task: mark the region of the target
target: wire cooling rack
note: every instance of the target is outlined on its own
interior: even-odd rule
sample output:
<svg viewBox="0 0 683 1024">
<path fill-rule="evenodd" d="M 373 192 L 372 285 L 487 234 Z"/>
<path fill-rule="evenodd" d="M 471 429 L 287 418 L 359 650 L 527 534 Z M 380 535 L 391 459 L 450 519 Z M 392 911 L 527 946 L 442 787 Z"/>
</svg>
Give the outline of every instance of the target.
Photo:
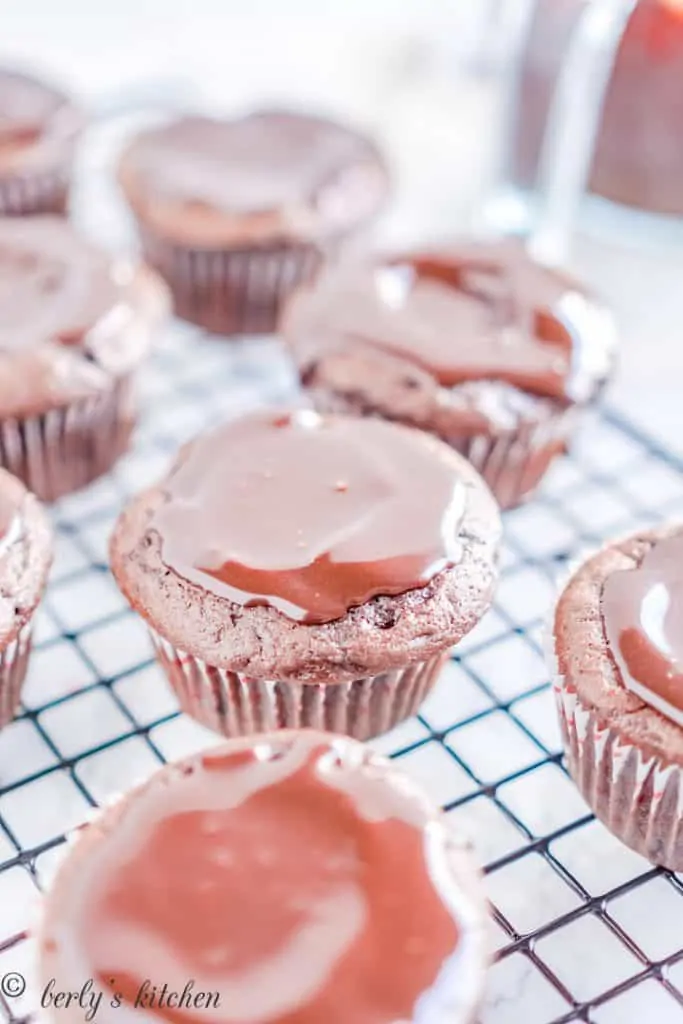
<svg viewBox="0 0 683 1024">
<path fill-rule="evenodd" d="M 502 576 L 495 607 L 459 648 L 421 714 L 375 744 L 423 782 L 456 823 L 471 834 L 485 868 L 493 909 L 492 940 L 497 950 L 481 1024 L 546 1024 L 581 1020 L 602 1024 L 683 1022 L 683 880 L 652 867 L 620 845 L 592 816 L 565 773 L 540 637 L 559 573 L 579 549 L 614 534 L 683 514 L 683 465 L 606 407 L 586 424 L 571 456 L 560 461 L 535 501 L 506 515 Z M 213 742 L 213 737 L 182 716 L 152 657 L 142 624 L 126 607 L 107 569 L 107 537 L 125 498 L 161 475 L 177 445 L 202 428 L 260 402 L 281 401 L 294 384 L 276 340 L 224 343 L 176 322 L 167 331 L 142 381 L 144 415 L 134 449 L 110 476 L 54 507 L 58 555 L 38 625 L 22 713 L 0 736 L 0 979 L 17 971 L 30 979 L 22 997 L 0 996 L 0 1020 L 24 1021 L 36 1005 L 37 987 L 31 980 L 31 925 L 39 893 L 63 851 L 63 836 L 103 801 L 145 777 L 162 763 Z"/>
</svg>

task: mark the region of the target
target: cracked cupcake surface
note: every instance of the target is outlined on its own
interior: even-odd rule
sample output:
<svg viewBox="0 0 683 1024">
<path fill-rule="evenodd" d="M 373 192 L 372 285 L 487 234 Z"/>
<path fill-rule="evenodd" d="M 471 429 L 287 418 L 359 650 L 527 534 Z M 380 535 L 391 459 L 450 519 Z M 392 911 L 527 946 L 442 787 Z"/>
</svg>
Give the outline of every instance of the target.
<svg viewBox="0 0 683 1024">
<path fill-rule="evenodd" d="M 245 731 L 258 724 L 337 724 L 341 730 L 370 736 L 413 712 L 434 681 L 447 651 L 477 623 L 492 600 L 500 527 L 496 504 L 475 470 L 446 446 L 422 433 L 392 424 L 299 411 L 282 413 L 270 410 L 234 421 L 186 446 L 166 480 L 137 497 L 120 516 L 111 545 L 112 568 L 123 593 L 152 629 L 160 659 L 187 709 L 213 727 L 222 721 L 222 731 Z"/>
</svg>

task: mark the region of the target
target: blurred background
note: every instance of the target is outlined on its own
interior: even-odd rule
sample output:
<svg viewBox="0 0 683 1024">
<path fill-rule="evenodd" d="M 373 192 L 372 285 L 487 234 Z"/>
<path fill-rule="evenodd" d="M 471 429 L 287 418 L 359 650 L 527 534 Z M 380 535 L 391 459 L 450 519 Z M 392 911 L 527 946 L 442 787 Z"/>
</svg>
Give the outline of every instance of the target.
<svg viewBox="0 0 683 1024">
<path fill-rule="evenodd" d="M 96 4 L 86 0 L 23 0 L 4 7 L 1 55 L 4 62 L 41 70 L 82 96 L 98 117 L 83 152 L 78 215 L 89 229 L 115 246 L 126 242 L 127 220 L 108 173 L 121 138 L 139 121 L 162 109 L 197 106 L 235 112 L 263 103 L 309 107 L 343 116 L 373 131 L 386 149 L 396 177 L 394 203 L 381 228 L 382 241 L 395 243 L 482 230 L 519 229 L 525 219 L 510 215 L 509 189 L 515 145 L 511 125 L 522 107 L 525 118 L 540 118 L 535 100 L 542 92 L 544 67 L 554 74 L 568 58 L 569 24 L 588 7 L 600 8 L 608 15 L 634 7 L 633 0 L 403 0 L 141 0 Z M 683 246 L 678 239 L 678 215 L 653 231 L 650 218 L 609 216 L 589 203 L 578 218 L 566 216 L 570 229 L 560 258 L 614 304 L 625 339 L 621 370 L 610 401 L 667 445 L 683 450 L 679 393 L 683 374 L 683 276 Z M 652 20 L 662 13 L 682 21 L 679 0 L 643 0 L 653 67 L 638 65 L 650 77 L 671 54 L 651 48 Z M 600 92 L 593 72 L 580 62 L 572 90 Z M 535 54 L 519 47 L 534 18 L 538 19 Z M 655 24 L 657 39 L 675 47 L 670 24 Z M 656 101 L 640 115 L 656 123 L 659 105 Z M 530 174 L 517 157 L 515 186 Z M 653 139 L 633 138 L 632 146 L 648 146 Z M 626 105 L 626 135 L 634 104 Z M 676 125 L 662 124 L 665 140 Z M 640 92 L 636 75 L 631 94 Z M 683 74 L 683 34 L 679 69 Z M 646 156 L 656 164 L 657 151 Z"/>
</svg>

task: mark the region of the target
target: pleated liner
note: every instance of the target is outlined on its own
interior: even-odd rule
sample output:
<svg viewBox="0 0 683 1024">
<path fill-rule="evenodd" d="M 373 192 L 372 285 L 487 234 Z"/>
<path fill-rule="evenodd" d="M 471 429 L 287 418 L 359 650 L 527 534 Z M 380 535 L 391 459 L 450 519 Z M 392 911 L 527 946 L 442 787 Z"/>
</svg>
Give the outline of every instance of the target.
<svg viewBox="0 0 683 1024">
<path fill-rule="evenodd" d="M 168 678 L 184 711 L 205 726 L 228 737 L 241 736 L 282 728 L 312 728 L 332 731 L 365 740 L 385 732 L 415 713 L 435 683 L 448 653 L 403 668 L 345 683 L 305 684 L 286 681 L 260 680 L 207 664 L 191 655 L 175 649 L 166 639 L 150 629 L 157 658 Z"/>
<path fill-rule="evenodd" d="M 169 243 L 140 225 L 144 257 L 164 277 L 172 292 L 176 315 L 214 333 L 227 335 L 272 333 L 276 328 L 282 304 L 295 287 L 314 276 L 325 258 L 336 250 L 332 243 L 328 251 L 311 244 L 285 244 L 257 246 L 241 249 L 206 250 L 189 248 Z"/>
<path fill-rule="evenodd" d="M 19 705 L 21 690 L 26 674 L 31 645 L 31 622 L 29 621 L 20 630 L 15 639 L 0 652 L 0 728 L 8 724 L 14 716 Z"/>
<path fill-rule="evenodd" d="M 41 500 L 49 502 L 84 486 L 107 471 L 127 447 L 134 420 L 132 412 L 132 380 L 131 376 L 122 378 L 108 391 L 32 417 L 0 419 L 0 465 L 21 479 Z"/>
<path fill-rule="evenodd" d="M 464 438 L 456 436 L 444 439 L 474 466 L 489 486 L 502 509 L 514 507 L 529 497 L 539 484 L 554 458 L 566 450 L 570 435 L 575 423 L 575 408 L 568 408 L 560 411 L 550 419 L 539 424 L 523 423 L 516 432 L 498 436 L 480 435 Z"/>
<path fill-rule="evenodd" d="M 576 693 L 567 688 L 559 678 L 554 688 L 570 773 L 586 801 L 596 815 L 617 838 L 653 863 L 677 871 L 683 870 L 683 802 L 682 771 L 679 765 L 663 763 L 658 757 L 648 756 L 636 745 L 624 742 L 615 730 L 601 724 L 592 710 L 583 705 Z"/>
<path fill-rule="evenodd" d="M 55 170 L 36 172 L 26 172 L 0 178 L 0 216 L 23 216 L 37 214 L 50 214 L 65 215 L 68 206 L 71 165 L 66 163 Z"/>
</svg>

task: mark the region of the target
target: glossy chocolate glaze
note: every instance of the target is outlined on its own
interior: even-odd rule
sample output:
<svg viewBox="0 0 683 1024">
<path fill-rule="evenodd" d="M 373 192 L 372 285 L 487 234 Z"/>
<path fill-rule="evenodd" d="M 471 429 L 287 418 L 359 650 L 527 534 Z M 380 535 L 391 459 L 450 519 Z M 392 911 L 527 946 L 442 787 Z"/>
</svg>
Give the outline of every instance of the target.
<svg viewBox="0 0 683 1024">
<path fill-rule="evenodd" d="M 655 541 L 637 568 L 613 572 L 605 581 L 602 598 L 602 610 L 606 637 L 625 686 L 649 704 L 683 727 L 683 531 Z"/>
<path fill-rule="evenodd" d="M 154 198 L 179 203 L 198 204 L 229 213 L 254 213 L 307 203 L 325 202 L 326 191 L 364 161 L 377 159 L 374 148 L 363 138 L 341 126 L 317 118 L 275 111 L 263 111 L 232 121 L 196 116 L 188 116 L 141 134 L 127 151 L 126 164 L 137 187 Z"/>
<path fill-rule="evenodd" d="M 79 238 L 62 220 L 55 218 L 32 218 L 28 220 L 10 219 L 0 223 L 0 352 L 24 350 L 49 341 L 64 345 L 79 345 L 95 322 L 113 308 L 119 299 L 120 284 L 115 281 L 111 257 Z"/>
<path fill-rule="evenodd" d="M 165 291 L 152 275 L 125 263 L 120 263 L 79 236 L 62 217 L 0 218 L 0 416 L 31 416 L 68 401 L 96 394 L 111 386 L 112 379 L 127 372 L 137 364 L 148 343 L 149 326 L 160 317 L 165 307 Z"/>
<path fill-rule="evenodd" d="M 142 1006 L 151 1017 L 174 1022 L 214 1021 L 257 1024 L 319 1024 L 328 1020 L 382 1024 L 419 1020 L 429 1024 L 454 1019 L 443 1007 L 466 979 L 459 977 L 466 917 L 449 871 L 447 831 L 409 784 L 399 784 L 356 743 L 302 732 L 293 738 L 268 736 L 253 748 L 217 749 L 167 772 L 138 793 L 82 863 L 81 883 L 65 918 L 48 928 L 46 938 L 54 972 L 62 987 L 74 971 L 93 978 L 106 993 L 120 992 L 125 1007 L 133 1005 L 146 979 L 180 993 L 190 977 L 198 990 L 217 992 L 219 1007 Z"/>
<path fill-rule="evenodd" d="M 82 117 L 63 94 L 49 85 L 17 71 L 0 68 L 0 173 L 4 171 L 11 172 L 17 160 L 22 160 L 28 152 L 34 152 L 41 148 L 72 142 L 82 125 Z"/>
<path fill-rule="evenodd" d="M 457 530 L 465 510 L 466 491 L 449 450 L 428 436 L 383 422 L 327 417 L 306 410 L 294 413 L 259 412 L 229 424 L 189 445 L 165 487 L 167 499 L 155 514 L 150 526 L 161 535 L 163 562 L 182 577 L 242 605 L 269 604 L 296 621 L 329 622 L 378 595 L 396 595 L 421 586 L 461 556 Z"/>
<path fill-rule="evenodd" d="M 406 359 L 432 375 L 445 388 L 483 380 L 503 381 L 529 393 L 564 402 L 582 401 L 593 394 L 597 381 L 606 375 L 613 341 L 611 320 L 581 288 L 565 276 L 532 262 L 517 245 L 502 243 L 404 254 L 372 265 L 350 264 L 329 271 L 296 297 L 286 317 L 284 331 L 304 366 L 329 351 L 380 350 Z"/>
<path fill-rule="evenodd" d="M 64 101 L 60 93 L 43 84 L 21 73 L 0 69 L 0 146 L 15 141 L 30 142 L 42 133 Z"/>
</svg>

